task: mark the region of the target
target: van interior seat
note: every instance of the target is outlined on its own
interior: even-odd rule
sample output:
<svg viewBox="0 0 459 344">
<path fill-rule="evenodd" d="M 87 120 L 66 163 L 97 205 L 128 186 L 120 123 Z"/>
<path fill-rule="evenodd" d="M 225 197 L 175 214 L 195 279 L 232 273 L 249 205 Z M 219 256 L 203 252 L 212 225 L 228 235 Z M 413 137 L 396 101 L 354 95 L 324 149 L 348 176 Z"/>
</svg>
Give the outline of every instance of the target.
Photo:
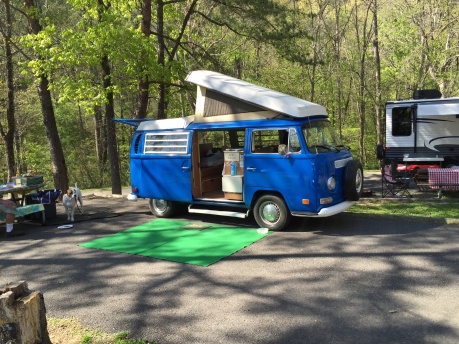
<svg viewBox="0 0 459 344">
<path fill-rule="evenodd" d="M 210 150 L 211 152 L 213 148 L 213 147 L 212 143 L 203 143 L 199 144 L 199 154 L 201 158 L 206 156 Z"/>
</svg>

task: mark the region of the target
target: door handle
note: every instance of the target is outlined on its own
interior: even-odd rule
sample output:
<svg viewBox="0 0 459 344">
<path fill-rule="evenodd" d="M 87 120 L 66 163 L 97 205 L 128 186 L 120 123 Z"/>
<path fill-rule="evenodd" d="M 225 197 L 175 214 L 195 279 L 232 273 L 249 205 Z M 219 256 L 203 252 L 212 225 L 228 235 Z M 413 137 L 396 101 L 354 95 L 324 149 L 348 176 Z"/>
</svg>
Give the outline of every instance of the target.
<svg viewBox="0 0 459 344">
<path fill-rule="evenodd" d="M 247 170 L 250 171 L 254 171 L 257 169 L 253 167 L 247 167 Z"/>
<path fill-rule="evenodd" d="M 182 166 L 182 170 L 185 171 L 189 170 L 191 168 L 187 166 Z"/>
</svg>

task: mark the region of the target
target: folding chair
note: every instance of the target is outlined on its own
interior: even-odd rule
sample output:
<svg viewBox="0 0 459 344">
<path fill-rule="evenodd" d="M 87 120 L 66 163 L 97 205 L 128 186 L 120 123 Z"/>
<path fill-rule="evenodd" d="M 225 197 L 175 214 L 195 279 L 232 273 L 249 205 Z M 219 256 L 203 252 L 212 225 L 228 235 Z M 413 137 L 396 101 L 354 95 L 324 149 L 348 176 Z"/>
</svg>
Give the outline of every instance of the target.
<svg viewBox="0 0 459 344">
<path fill-rule="evenodd" d="M 395 160 L 391 161 L 387 159 L 383 159 L 381 162 L 381 190 L 382 198 L 387 196 L 398 197 L 404 197 L 402 196 L 412 197 L 409 191 L 409 186 L 412 179 L 405 173 L 401 173 L 397 172 L 397 161 Z"/>
</svg>

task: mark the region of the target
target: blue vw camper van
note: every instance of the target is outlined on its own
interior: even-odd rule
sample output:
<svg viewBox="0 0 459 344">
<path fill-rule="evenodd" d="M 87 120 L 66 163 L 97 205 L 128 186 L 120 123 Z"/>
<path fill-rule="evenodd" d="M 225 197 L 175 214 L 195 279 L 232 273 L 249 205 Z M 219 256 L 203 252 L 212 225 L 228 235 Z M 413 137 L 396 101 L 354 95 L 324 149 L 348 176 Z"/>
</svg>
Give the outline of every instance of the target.
<svg viewBox="0 0 459 344">
<path fill-rule="evenodd" d="M 197 85 L 196 114 L 187 117 L 159 120 L 147 120 L 139 122 L 124 120 L 118 121 L 137 125 L 130 153 L 130 169 L 132 189 L 131 201 L 140 198 L 149 199 L 150 210 L 156 217 L 172 217 L 178 208 L 187 207 L 189 212 L 246 218 L 252 213 L 259 226 L 271 230 L 283 230 L 288 224 L 291 216 L 314 217 L 326 217 L 342 212 L 352 206 L 361 196 L 363 185 L 363 173 L 361 163 L 353 158 L 348 148 L 342 144 L 328 120 L 325 108 L 316 104 L 211 71 L 194 71 L 187 76 L 186 80 Z"/>
</svg>

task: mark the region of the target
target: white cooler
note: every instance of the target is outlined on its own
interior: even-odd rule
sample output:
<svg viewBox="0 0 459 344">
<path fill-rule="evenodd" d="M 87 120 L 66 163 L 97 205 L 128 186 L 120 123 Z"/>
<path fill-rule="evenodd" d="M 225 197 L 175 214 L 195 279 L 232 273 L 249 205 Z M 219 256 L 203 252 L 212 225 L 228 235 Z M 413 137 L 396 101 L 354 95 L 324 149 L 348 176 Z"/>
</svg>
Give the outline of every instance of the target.
<svg viewBox="0 0 459 344">
<path fill-rule="evenodd" d="M 225 194 L 225 198 L 229 199 L 238 200 L 242 200 L 243 180 L 243 176 L 241 175 L 232 176 L 224 175 L 222 178 L 222 190 Z"/>
</svg>

